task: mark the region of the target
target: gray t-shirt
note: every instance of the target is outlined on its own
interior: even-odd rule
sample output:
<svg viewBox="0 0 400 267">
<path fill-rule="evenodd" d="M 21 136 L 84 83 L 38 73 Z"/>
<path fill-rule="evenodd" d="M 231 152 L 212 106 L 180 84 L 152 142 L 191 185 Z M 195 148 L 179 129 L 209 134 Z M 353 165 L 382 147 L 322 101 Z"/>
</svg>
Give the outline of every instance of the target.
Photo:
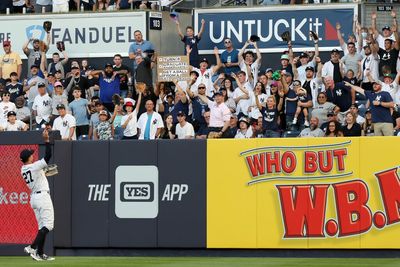
<svg viewBox="0 0 400 267">
<path fill-rule="evenodd" d="M 328 121 L 327 116 L 328 113 L 332 111 L 333 111 L 336 106 L 336 105 L 330 102 L 326 102 L 323 104 L 319 104 L 314 107 L 313 106 L 312 117 L 317 117 L 319 120 L 319 127 L 324 123 Z"/>
<path fill-rule="evenodd" d="M 83 98 L 78 99 L 80 100 L 76 100 L 76 99 L 69 104 L 69 107 L 72 113 L 76 120 L 76 126 L 89 125 L 88 113 L 87 112 L 88 100 Z"/>
<path fill-rule="evenodd" d="M 324 136 L 324 132 L 319 128 L 315 128 L 317 129 L 311 130 L 310 128 L 306 128 L 302 130 L 300 134 L 300 137 L 322 137 Z"/>
<path fill-rule="evenodd" d="M 63 93 L 64 94 L 60 95 L 53 94 L 52 99 L 53 100 L 52 105 L 52 114 L 55 115 L 59 115 L 59 114 L 56 108 L 58 104 L 64 104 L 64 105 L 66 108 L 66 110 L 69 110 L 68 101 L 68 97 Z"/>
<path fill-rule="evenodd" d="M 40 66 L 41 60 L 41 51 L 39 50 L 35 51 L 34 49 L 29 49 L 29 51 L 26 55 L 28 59 L 27 73 L 27 77 L 30 78 L 32 77 L 32 75 L 30 71 L 32 65 L 35 65 Z"/>
<path fill-rule="evenodd" d="M 363 58 L 361 54 L 357 53 L 356 53 L 353 55 L 348 54 L 341 58 L 346 67 L 346 70 L 353 70 L 354 74 L 357 75 L 359 68 L 358 62 L 362 60 Z"/>
</svg>

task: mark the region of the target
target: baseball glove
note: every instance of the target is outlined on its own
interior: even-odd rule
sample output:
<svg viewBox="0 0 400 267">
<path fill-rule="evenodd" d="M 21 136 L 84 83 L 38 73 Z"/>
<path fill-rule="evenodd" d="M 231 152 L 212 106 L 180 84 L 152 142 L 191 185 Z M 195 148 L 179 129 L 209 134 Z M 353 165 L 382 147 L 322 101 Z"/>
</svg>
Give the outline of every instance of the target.
<svg viewBox="0 0 400 267">
<path fill-rule="evenodd" d="M 287 42 L 291 41 L 291 37 L 289 31 L 286 31 L 282 33 L 281 36 L 282 40 L 286 42 Z"/>
<path fill-rule="evenodd" d="M 55 164 L 51 164 L 49 165 L 45 168 L 44 169 L 45 175 L 48 176 L 53 176 L 58 174 L 58 166 Z"/>
<path fill-rule="evenodd" d="M 112 103 L 115 105 L 120 105 L 121 103 L 121 99 L 120 95 L 116 94 L 115 93 L 112 97 Z"/>
<path fill-rule="evenodd" d="M 50 21 L 46 21 L 43 23 L 43 27 L 46 32 L 49 33 L 52 27 L 52 22 Z"/>
<path fill-rule="evenodd" d="M 138 91 L 142 93 L 144 92 L 146 88 L 146 84 L 142 82 L 137 82 L 135 86 Z"/>
<path fill-rule="evenodd" d="M 57 49 L 61 52 L 65 51 L 65 45 L 63 41 L 58 41 L 56 44 Z"/>
<path fill-rule="evenodd" d="M 312 31 L 310 31 L 310 36 L 312 37 L 314 41 L 318 41 L 319 39 L 318 35 L 314 32 Z"/>
</svg>

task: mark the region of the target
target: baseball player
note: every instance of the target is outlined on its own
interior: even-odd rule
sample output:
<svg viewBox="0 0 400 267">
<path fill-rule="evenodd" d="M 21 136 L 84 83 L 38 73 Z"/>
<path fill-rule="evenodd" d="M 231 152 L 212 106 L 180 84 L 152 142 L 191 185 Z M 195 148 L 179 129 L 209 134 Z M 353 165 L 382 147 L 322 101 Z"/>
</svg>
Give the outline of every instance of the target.
<svg viewBox="0 0 400 267">
<path fill-rule="evenodd" d="M 39 230 L 35 239 L 32 244 L 24 248 L 24 251 L 37 261 L 50 261 L 55 259 L 43 253 L 46 236 L 53 228 L 54 224 L 54 213 L 52 201 L 50 195 L 48 181 L 45 175 L 44 169 L 48 166 L 49 161 L 51 157 L 51 147 L 49 141 L 49 134 L 46 128 L 43 132 L 43 136 L 46 146 L 44 158 L 34 162 L 33 158 L 34 150 L 24 149 L 20 154 L 20 158 L 23 163 L 21 170 L 21 174 L 27 185 L 31 189 L 30 204 L 33 209 L 39 226 Z"/>
</svg>

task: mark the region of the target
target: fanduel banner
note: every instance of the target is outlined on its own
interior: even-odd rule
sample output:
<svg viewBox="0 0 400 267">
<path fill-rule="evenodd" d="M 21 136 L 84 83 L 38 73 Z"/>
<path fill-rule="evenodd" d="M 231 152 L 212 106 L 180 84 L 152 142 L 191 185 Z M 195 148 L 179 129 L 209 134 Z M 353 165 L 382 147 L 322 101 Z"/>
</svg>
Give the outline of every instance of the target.
<svg viewBox="0 0 400 267">
<path fill-rule="evenodd" d="M 52 21 L 52 27 L 51 31 L 52 37 L 52 43 L 48 55 L 57 51 L 55 44 L 58 41 L 64 41 L 68 55 L 71 57 L 107 57 L 112 56 L 117 53 L 127 57 L 130 43 L 134 41 L 134 30 L 141 30 L 145 39 L 147 35 L 146 28 L 146 12 L 114 12 L 112 13 L 103 13 L 99 14 L 93 13 L 80 13 L 63 15 L 59 14 L 47 15 L 35 15 L 13 16 L 11 20 L 9 16 L 4 16 L 0 17 L 0 22 L 2 26 L 0 30 L 0 43 L 7 39 L 12 41 L 12 50 L 19 53 L 23 56 L 22 47 L 26 40 L 32 37 L 42 40 L 46 39 L 46 34 L 42 26 L 44 21 Z"/>
<path fill-rule="evenodd" d="M 225 37 L 231 38 L 235 48 L 240 49 L 251 35 L 257 35 L 261 38 L 258 44 L 261 52 L 281 52 L 287 48 L 287 43 L 282 41 L 280 36 L 284 31 L 289 31 L 292 39 L 294 50 L 299 50 L 308 49 L 314 46 L 313 42 L 310 38 L 309 31 L 313 31 L 318 34 L 320 40 L 319 45 L 322 51 L 330 50 L 334 47 L 339 47 L 336 29 L 336 23 L 339 22 L 342 27 L 341 31 L 346 41 L 352 30 L 353 19 L 357 12 L 357 5 L 349 4 L 344 5 L 302 6 L 256 8 L 250 9 L 245 8 L 241 9 L 216 9 L 196 10 L 195 15 L 195 28 L 197 32 L 200 27 L 200 22 L 203 18 L 206 22 L 205 31 L 199 44 L 199 53 L 206 54 L 212 53 L 213 47 L 216 46 L 220 49 L 224 49 L 223 41 Z"/>
</svg>

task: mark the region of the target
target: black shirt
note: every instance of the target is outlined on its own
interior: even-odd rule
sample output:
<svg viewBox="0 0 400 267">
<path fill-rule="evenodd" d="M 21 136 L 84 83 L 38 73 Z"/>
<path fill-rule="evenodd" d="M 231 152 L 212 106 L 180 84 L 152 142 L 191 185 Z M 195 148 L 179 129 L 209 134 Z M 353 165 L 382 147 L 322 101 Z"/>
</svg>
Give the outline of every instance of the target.
<svg viewBox="0 0 400 267">
<path fill-rule="evenodd" d="M 327 100 L 328 101 L 338 106 L 339 107 L 341 112 L 343 112 L 347 111 L 350 107 L 352 103 L 351 90 L 351 88 L 344 85 L 344 83 L 340 82 L 341 83 L 336 83 L 334 88 L 333 90 L 329 89 L 326 90 Z"/>
<path fill-rule="evenodd" d="M 81 90 L 81 96 L 82 98 L 86 98 L 86 91 L 89 87 L 89 85 L 88 81 L 86 77 L 80 76 L 77 78 L 71 76 L 67 80 L 66 78 L 65 85 L 64 83 L 65 89 L 70 83 L 72 78 L 76 80 L 72 81 L 72 86 L 68 93 L 68 101 L 69 103 L 73 101 L 74 100 L 73 93 L 73 87 L 78 85 Z"/>
<path fill-rule="evenodd" d="M 140 82 L 144 83 L 149 87 L 151 87 L 153 82 L 152 79 L 151 59 L 147 57 L 137 66 L 135 75 L 136 81 L 136 82 Z"/>
<path fill-rule="evenodd" d="M 276 108 L 272 109 L 265 108 L 263 107 L 261 112 L 263 116 L 263 128 L 264 132 L 266 130 L 278 131 L 279 130 L 278 119 L 279 115 L 277 110 Z"/>
<path fill-rule="evenodd" d="M 381 48 L 380 48 L 378 52 L 379 56 L 380 56 L 379 67 L 379 73 L 382 77 L 382 68 L 385 67 L 390 67 L 392 75 L 397 73 L 396 69 L 396 65 L 399 52 L 399 50 L 393 49 L 387 51 Z"/>
<path fill-rule="evenodd" d="M 349 129 L 348 130 L 347 125 L 343 126 L 342 129 L 343 134 L 345 137 L 350 136 L 361 136 L 361 127 L 358 123 L 354 123 L 352 127 Z"/>
<path fill-rule="evenodd" d="M 120 90 L 128 90 L 128 75 L 126 74 L 120 74 Z M 125 65 L 122 65 L 119 67 L 114 66 L 113 69 L 114 71 L 127 70 L 129 74 L 130 72 L 130 68 Z"/>
<path fill-rule="evenodd" d="M 20 96 L 23 95 L 24 95 L 23 86 L 21 83 L 17 82 L 17 83 L 13 85 L 11 83 L 7 85 L 5 89 L 6 91 L 6 92 L 10 93 L 10 100 L 11 102 L 15 102 L 15 99 Z"/>
</svg>

